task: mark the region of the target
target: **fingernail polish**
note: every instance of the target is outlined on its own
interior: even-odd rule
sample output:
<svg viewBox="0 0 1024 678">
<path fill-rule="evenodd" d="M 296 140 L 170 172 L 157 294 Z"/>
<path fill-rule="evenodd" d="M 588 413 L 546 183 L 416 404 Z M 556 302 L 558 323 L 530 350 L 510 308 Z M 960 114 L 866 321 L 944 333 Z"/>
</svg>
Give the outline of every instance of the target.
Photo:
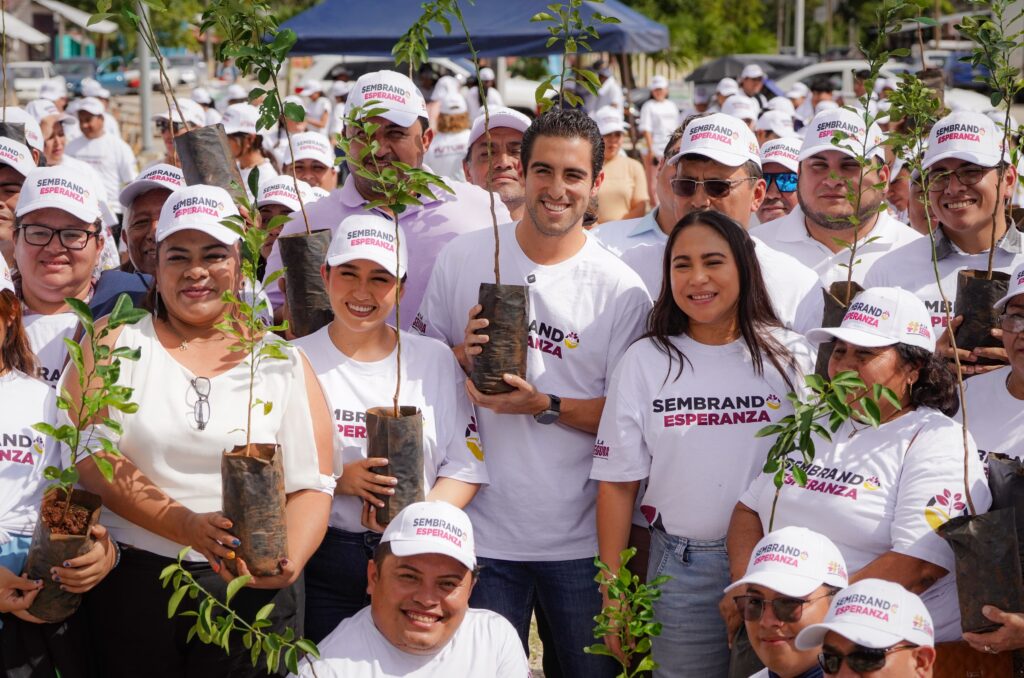
<svg viewBox="0 0 1024 678">
<path fill-rule="evenodd" d="M 232 540 L 232 546 L 234 547 L 238 547 L 240 544 L 240 540 L 236 538 Z"/>
<path fill-rule="evenodd" d="M 68 561 L 64 561 L 62 565 L 62 566 L 66 568 L 70 566 Z"/>
<path fill-rule="evenodd" d="M 282 559 L 280 562 L 281 566 L 286 566 L 289 564 L 289 560 L 287 559 Z"/>
<path fill-rule="evenodd" d="M 229 551 L 226 556 L 226 558 L 230 560 L 235 558 L 235 554 L 233 551 Z"/>
<path fill-rule="evenodd" d="M 59 575 L 53 575 L 53 581 L 58 582 L 60 582 L 61 581 Z"/>
</svg>

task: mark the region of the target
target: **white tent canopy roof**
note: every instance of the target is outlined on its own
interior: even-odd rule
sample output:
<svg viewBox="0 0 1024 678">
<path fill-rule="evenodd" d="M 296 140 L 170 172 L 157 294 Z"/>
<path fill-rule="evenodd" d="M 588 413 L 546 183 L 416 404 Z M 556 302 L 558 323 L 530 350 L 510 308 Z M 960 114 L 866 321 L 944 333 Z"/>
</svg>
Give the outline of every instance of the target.
<svg viewBox="0 0 1024 678">
<path fill-rule="evenodd" d="M 48 9 L 54 13 L 90 32 L 109 34 L 118 30 L 117 24 L 108 20 L 101 21 L 91 26 L 88 25 L 90 14 L 81 10 L 77 9 L 57 0 L 33 0 L 39 5 Z"/>
</svg>

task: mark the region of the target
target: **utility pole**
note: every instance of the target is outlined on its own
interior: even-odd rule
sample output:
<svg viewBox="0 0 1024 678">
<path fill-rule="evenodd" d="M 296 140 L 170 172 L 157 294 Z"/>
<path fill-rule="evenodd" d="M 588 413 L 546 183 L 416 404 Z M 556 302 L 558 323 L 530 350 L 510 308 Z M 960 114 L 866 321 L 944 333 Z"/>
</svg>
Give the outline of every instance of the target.
<svg viewBox="0 0 1024 678">
<path fill-rule="evenodd" d="M 941 0 L 936 0 L 935 5 L 934 18 L 936 22 L 934 29 L 934 48 L 938 50 L 941 39 L 941 33 L 942 29 L 941 24 Z"/>
<path fill-rule="evenodd" d="M 147 43 L 139 36 L 137 40 L 137 48 L 140 73 L 140 81 L 139 88 L 141 124 L 142 152 L 147 153 L 152 151 L 153 141 L 151 114 L 151 103 L 152 89 L 150 69 L 150 55 Z M 145 2 L 139 2 L 138 7 L 143 16 L 144 21 L 148 22 L 148 8 Z"/>
<path fill-rule="evenodd" d="M 805 0 L 796 0 L 795 5 L 794 32 L 795 34 L 794 39 L 796 56 L 799 58 L 804 56 L 804 35 L 805 31 L 804 27 L 805 17 Z"/>
</svg>

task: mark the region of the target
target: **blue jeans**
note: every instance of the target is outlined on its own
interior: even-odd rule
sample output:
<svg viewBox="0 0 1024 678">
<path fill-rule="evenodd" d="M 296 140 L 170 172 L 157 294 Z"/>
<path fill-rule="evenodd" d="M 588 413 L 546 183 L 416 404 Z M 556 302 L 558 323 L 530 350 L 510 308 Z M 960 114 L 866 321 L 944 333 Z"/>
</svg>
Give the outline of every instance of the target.
<svg viewBox="0 0 1024 678">
<path fill-rule="evenodd" d="M 547 561 L 519 562 L 479 557 L 478 561 L 481 569 L 480 576 L 470 599 L 470 607 L 488 609 L 503 615 L 515 627 L 528 655 L 528 638 L 531 616 L 535 604 L 541 608 L 550 627 L 554 649 L 562 675 L 574 678 L 611 678 L 618 673 L 616 662 L 606 657 L 585 654 L 582 649 L 595 643 L 593 618 L 601 610 L 601 596 L 594 578 L 598 574 L 591 558 L 563 561 Z"/>
<path fill-rule="evenodd" d="M 367 566 L 381 535 L 373 532 L 355 533 L 329 527 L 321 544 L 308 562 L 304 571 L 306 584 L 305 627 L 306 637 L 318 643 L 343 620 L 352 616 L 370 602 L 367 593 Z"/>
<path fill-rule="evenodd" d="M 653 641 L 652 656 L 660 666 L 654 673 L 655 678 L 683 677 L 724 678 L 728 675 L 730 654 L 725 623 L 717 609 L 724 589 L 730 582 L 728 560 L 724 539 L 710 540 L 696 540 L 672 536 L 655 529 L 652 533 L 648 574 L 649 581 L 661 575 L 673 577 L 661 587 L 662 595 L 654 606 L 655 620 L 663 623 L 662 634 Z"/>
</svg>

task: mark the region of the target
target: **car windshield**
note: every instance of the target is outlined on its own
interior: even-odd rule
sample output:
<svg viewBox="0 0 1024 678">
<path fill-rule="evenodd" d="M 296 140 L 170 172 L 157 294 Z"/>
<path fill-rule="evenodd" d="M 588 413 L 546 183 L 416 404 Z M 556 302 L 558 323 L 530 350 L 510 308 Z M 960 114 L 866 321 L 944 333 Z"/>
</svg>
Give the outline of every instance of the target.
<svg viewBox="0 0 1024 678">
<path fill-rule="evenodd" d="M 95 64 L 88 62 L 66 62 L 55 64 L 55 68 L 58 74 L 66 76 L 88 76 L 96 72 Z"/>
<path fill-rule="evenodd" d="M 30 65 L 18 66 L 11 65 L 8 69 L 8 77 L 19 79 L 43 79 L 47 77 L 44 66 L 34 66 Z"/>
</svg>

